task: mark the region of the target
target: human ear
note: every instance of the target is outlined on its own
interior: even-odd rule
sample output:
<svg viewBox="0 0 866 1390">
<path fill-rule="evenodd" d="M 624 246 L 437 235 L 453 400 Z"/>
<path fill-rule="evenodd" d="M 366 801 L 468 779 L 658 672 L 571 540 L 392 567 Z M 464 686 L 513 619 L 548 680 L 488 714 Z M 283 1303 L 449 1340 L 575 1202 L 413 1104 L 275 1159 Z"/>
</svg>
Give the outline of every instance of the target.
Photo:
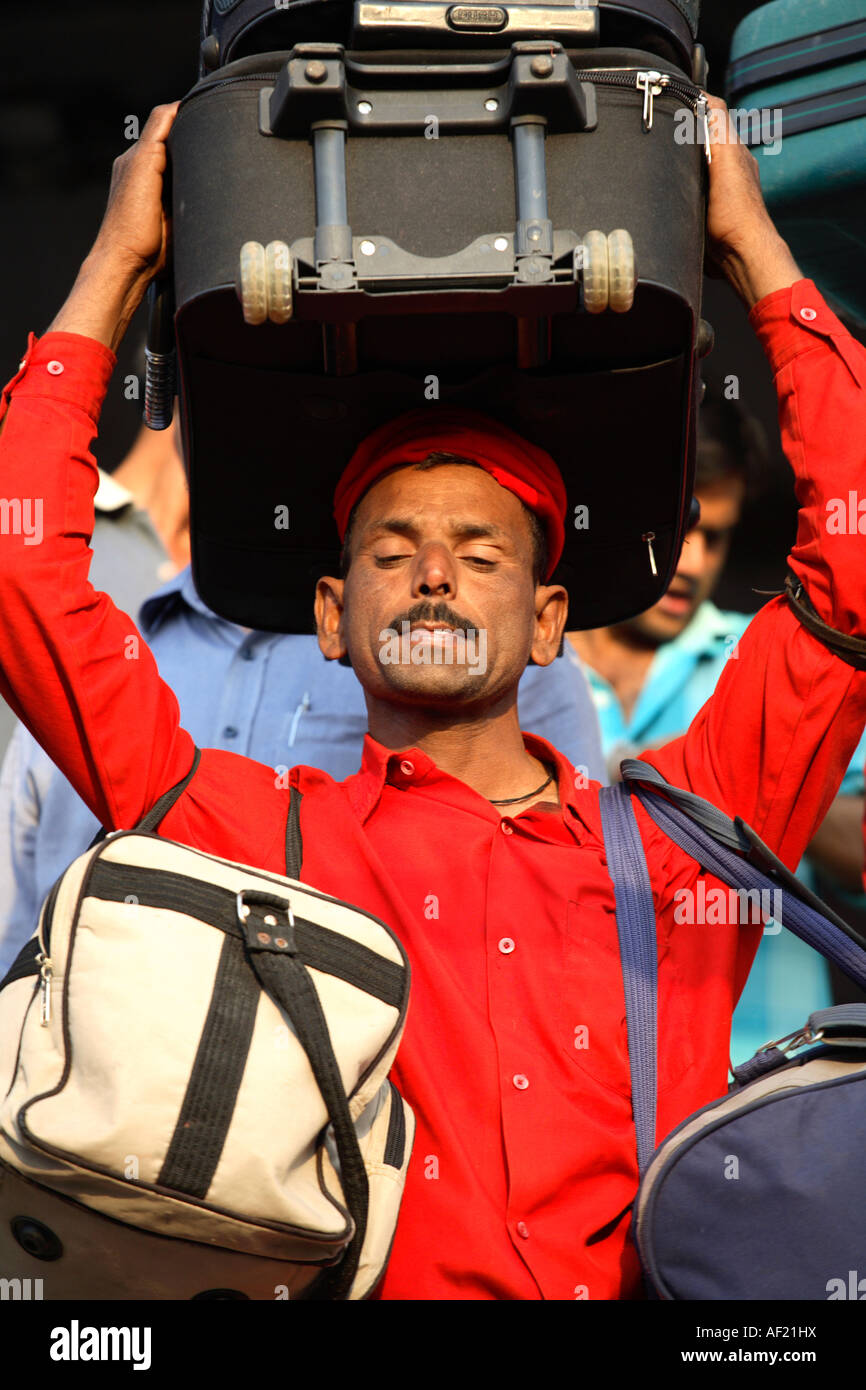
<svg viewBox="0 0 866 1390">
<path fill-rule="evenodd" d="M 530 653 L 531 661 L 540 666 L 547 666 L 554 660 L 560 650 L 568 616 L 568 597 L 566 589 L 559 585 L 547 586 L 539 584 L 536 588 L 535 611 L 535 633 Z"/>
<path fill-rule="evenodd" d="M 316 588 L 314 611 L 319 647 L 327 660 L 339 660 L 347 656 L 347 649 L 342 633 L 344 581 L 338 578 L 326 576 L 319 579 Z"/>
</svg>

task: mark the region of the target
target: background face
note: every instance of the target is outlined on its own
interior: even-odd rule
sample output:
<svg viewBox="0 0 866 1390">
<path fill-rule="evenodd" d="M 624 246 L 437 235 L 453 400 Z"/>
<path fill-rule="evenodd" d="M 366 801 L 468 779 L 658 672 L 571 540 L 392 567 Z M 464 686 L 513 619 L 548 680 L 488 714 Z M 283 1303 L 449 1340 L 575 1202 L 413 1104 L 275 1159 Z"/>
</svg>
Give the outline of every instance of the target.
<svg viewBox="0 0 866 1390">
<path fill-rule="evenodd" d="M 653 645 L 672 640 L 680 634 L 691 620 L 699 606 L 715 592 L 729 553 L 733 534 L 742 510 L 744 486 L 741 480 L 732 477 L 696 493 L 701 505 L 700 524 L 687 534 L 675 576 L 667 592 L 656 605 L 621 627 Z"/>
<path fill-rule="evenodd" d="M 492 703 L 513 691 L 527 662 L 535 631 L 535 591 L 531 527 L 520 501 L 479 468 L 445 465 L 424 471 L 408 467 L 389 474 L 372 487 L 359 504 L 351 539 L 351 560 L 344 590 L 343 634 L 356 675 L 367 692 L 376 698 L 418 706 Z M 417 655 L 396 658 L 394 642 L 405 636 L 408 624 L 408 645 Z"/>
</svg>

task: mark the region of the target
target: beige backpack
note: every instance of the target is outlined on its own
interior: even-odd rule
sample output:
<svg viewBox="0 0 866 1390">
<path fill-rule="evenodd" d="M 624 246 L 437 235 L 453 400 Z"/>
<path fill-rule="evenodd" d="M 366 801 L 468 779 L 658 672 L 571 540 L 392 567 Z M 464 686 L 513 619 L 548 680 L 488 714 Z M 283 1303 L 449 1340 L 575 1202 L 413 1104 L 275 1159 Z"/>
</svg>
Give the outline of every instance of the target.
<svg viewBox="0 0 866 1390">
<path fill-rule="evenodd" d="M 409 962 L 396 936 L 380 920 L 300 883 L 200 852 L 151 833 L 195 772 L 194 768 L 133 831 L 113 833 L 73 862 L 43 905 L 37 935 L 25 946 L 0 987 L 0 1275 L 41 1279 L 45 1299 L 364 1298 L 374 1289 L 388 1261 L 414 1135 L 413 1114 L 387 1078 L 404 1026 L 409 990 Z M 291 793 L 286 856 L 300 866 L 299 794 Z"/>
</svg>

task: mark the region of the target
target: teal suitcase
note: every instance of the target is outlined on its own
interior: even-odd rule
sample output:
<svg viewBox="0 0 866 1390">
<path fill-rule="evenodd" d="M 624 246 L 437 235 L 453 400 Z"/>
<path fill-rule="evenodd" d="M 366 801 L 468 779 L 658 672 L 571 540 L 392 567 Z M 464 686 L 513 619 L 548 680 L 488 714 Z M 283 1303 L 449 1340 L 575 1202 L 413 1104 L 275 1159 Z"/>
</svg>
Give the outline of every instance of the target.
<svg viewBox="0 0 866 1390">
<path fill-rule="evenodd" d="M 866 0 L 774 0 L 749 14 L 734 31 L 727 77 L 727 105 L 737 113 L 737 129 L 759 158 L 764 196 L 776 223 L 802 269 L 842 309 L 866 327 Z"/>
</svg>

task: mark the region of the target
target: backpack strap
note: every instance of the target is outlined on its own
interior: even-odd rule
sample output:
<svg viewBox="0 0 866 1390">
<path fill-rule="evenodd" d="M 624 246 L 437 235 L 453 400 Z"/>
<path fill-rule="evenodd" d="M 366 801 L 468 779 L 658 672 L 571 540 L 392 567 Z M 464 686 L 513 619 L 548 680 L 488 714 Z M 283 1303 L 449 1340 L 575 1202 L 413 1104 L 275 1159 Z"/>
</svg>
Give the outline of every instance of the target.
<svg viewBox="0 0 866 1390">
<path fill-rule="evenodd" d="M 657 1061 L 657 948 L 655 908 L 645 854 L 630 794 L 624 783 L 601 788 L 599 796 L 607 866 L 614 885 L 617 927 L 624 984 L 633 1115 L 636 1137 L 639 1172 L 643 1176 L 655 1148 Z"/>
<path fill-rule="evenodd" d="M 369 1200 L 368 1177 L 324 1011 L 312 980 L 298 954 L 290 897 L 254 890 L 238 893 L 238 914 L 249 963 L 261 987 L 286 1015 L 302 1046 L 327 1109 L 338 1160 L 338 1169 L 348 1211 L 354 1224 L 354 1233 L 339 1265 L 326 1270 L 306 1293 L 308 1300 L 343 1300 L 348 1296 L 358 1268 L 367 1227 Z M 279 936 L 267 929 L 275 912 L 284 914 Z"/>
<path fill-rule="evenodd" d="M 655 1146 L 657 1067 L 657 960 L 655 909 L 644 849 L 632 801 L 635 795 L 653 821 L 706 871 L 736 889 L 785 889 L 777 920 L 845 972 L 860 987 L 866 989 L 866 941 L 805 887 L 739 816 L 732 820 L 709 802 L 688 791 L 669 785 L 653 766 L 634 758 L 622 762 L 623 782 L 600 790 L 599 799 L 607 865 L 614 887 L 618 935 L 624 982 L 633 1112 L 640 1175 L 645 1172 Z"/>
<path fill-rule="evenodd" d="M 194 750 L 194 757 L 190 770 L 176 785 L 166 791 L 133 828 L 140 831 L 154 831 L 185 790 L 197 770 L 202 751 L 196 746 Z M 86 849 L 89 851 L 106 838 L 108 833 L 105 827 L 101 827 Z"/>
<path fill-rule="evenodd" d="M 194 750 L 194 758 L 189 771 L 175 786 L 166 791 L 136 825 L 134 829 L 144 831 L 155 831 L 158 826 L 186 789 L 197 769 L 201 758 L 201 750 L 196 746 Z"/>
<path fill-rule="evenodd" d="M 303 845 L 300 827 L 300 807 L 304 796 L 296 787 L 291 787 L 286 829 L 286 873 L 289 878 L 299 880 L 303 859 Z"/>
<path fill-rule="evenodd" d="M 717 808 L 693 794 L 670 786 L 653 767 L 639 759 L 626 759 L 621 766 L 624 784 L 632 785 L 636 796 L 655 823 L 705 870 L 737 890 L 776 891 L 781 909 L 773 914 L 787 929 L 840 968 L 860 989 L 866 989 L 866 942 L 854 929 L 804 886 L 739 816 L 732 820 Z"/>
</svg>

